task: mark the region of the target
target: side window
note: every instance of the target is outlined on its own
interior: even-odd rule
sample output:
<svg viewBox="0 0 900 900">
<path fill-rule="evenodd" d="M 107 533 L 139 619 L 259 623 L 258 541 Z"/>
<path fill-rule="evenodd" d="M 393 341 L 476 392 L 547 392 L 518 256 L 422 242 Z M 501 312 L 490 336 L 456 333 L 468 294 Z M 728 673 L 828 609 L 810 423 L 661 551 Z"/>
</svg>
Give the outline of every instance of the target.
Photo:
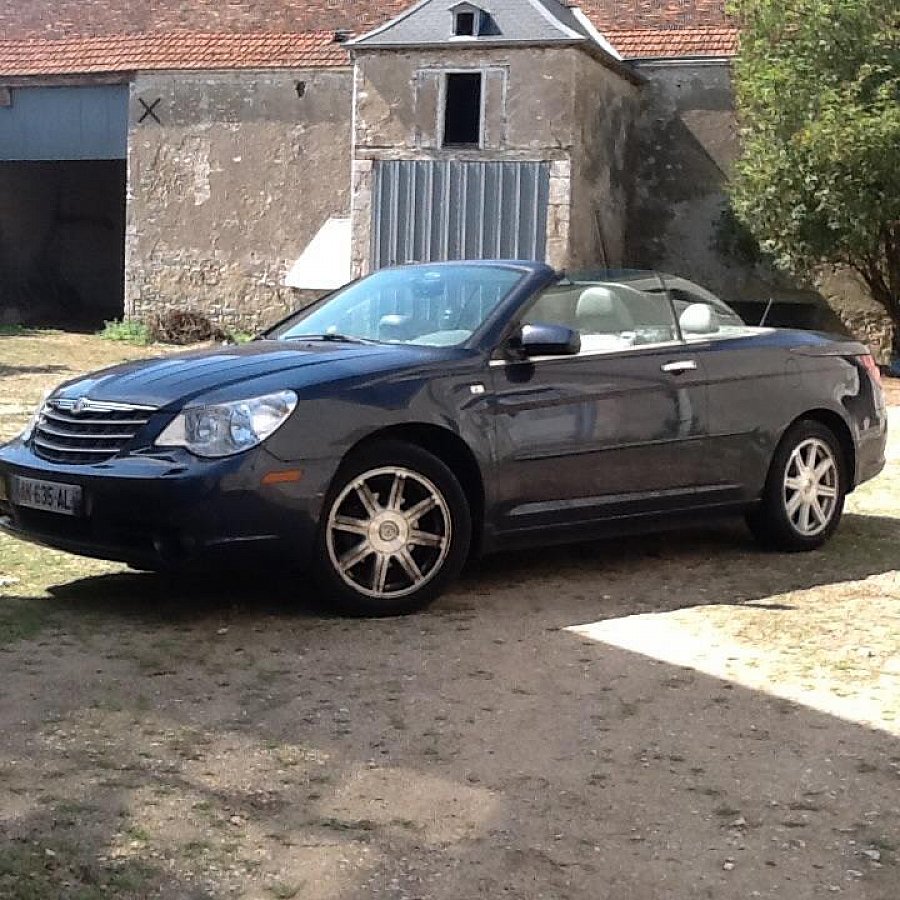
<svg viewBox="0 0 900 900">
<path fill-rule="evenodd" d="M 523 324 L 543 323 L 567 325 L 580 333 L 583 353 L 625 351 L 640 346 L 672 342 L 678 339 L 675 321 L 667 298 L 663 295 L 644 292 L 623 284 L 599 283 L 581 283 L 554 286 L 543 293 L 523 317 Z"/>
</svg>

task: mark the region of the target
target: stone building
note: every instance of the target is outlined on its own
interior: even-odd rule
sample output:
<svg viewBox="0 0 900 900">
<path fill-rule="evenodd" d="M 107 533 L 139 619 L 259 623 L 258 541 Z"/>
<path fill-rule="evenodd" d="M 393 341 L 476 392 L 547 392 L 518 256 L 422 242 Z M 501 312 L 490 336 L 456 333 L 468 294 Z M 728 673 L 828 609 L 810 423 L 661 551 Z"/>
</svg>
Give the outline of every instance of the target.
<svg viewBox="0 0 900 900">
<path fill-rule="evenodd" d="M 484 0 L 479 2 L 376 0 L 195 0 L 105 0 L 85 4 L 75 0 L 0 1 L 0 321 L 84 322 L 177 308 L 203 309 L 225 324 L 253 329 L 297 304 L 296 287 L 316 290 L 379 266 L 414 259 L 509 256 L 544 258 L 560 267 L 656 266 L 703 281 L 726 296 L 768 290 L 764 274 L 731 254 L 719 236 L 727 171 L 737 146 L 729 67 L 738 39 L 718 0 L 579 0 Z"/>
</svg>

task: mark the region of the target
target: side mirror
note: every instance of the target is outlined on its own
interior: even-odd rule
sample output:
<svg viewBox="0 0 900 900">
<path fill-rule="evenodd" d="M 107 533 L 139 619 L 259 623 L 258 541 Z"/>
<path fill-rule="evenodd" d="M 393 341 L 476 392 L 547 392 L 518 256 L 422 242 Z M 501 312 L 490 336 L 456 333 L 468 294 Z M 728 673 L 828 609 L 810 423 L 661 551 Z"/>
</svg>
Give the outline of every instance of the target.
<svg viewBox="0 0 900 900">
<path fill-rule="evenodd" d="M 580 334 L 568 326 L 544 323 L 524 324 L 519 333 L 511 342 L 510 347 L 527 357 L 562 355 L 577 355 L 581 349 L 581 341 Z"/>
</svg>

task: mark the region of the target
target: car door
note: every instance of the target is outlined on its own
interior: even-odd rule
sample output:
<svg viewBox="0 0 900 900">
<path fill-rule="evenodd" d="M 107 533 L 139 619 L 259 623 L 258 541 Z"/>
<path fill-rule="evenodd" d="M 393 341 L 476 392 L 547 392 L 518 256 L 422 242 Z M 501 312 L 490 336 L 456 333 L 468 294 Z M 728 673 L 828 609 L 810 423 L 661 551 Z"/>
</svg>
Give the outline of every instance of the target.
<svg viewBox="0 0 900 900">
<path fill-rule="evenodd" d="M 746 325 L 732 308 L 706 290 L 684 279 L 670 279 L 667 286 L 682 324 L 682 335 L 693 356 L 703 367 L 707 383 L 708 405 L 708 448 L 711 462 L 710 477 L 719 486 L 721 494 L 737 500 L 752 499 L 765 477 L 777 437 L 772 428 L 773 409 L 792 409 L 791 395 L 800 387 L 799 368 L 795 360 L 776 342 L 759 341 L 763 329 Z M 689 311 L 701 311 L 707 306 L 711 314 L 691 317 Z M 706 323 L 696 332 L 692 331 L 691 320 Z"/>
<path fill-rule="evenodd" d="M 706 443 L 707 405 L 704 368 L 680 339 L 672 307 L 664 293 L 655 295 L 623 285 L 562 283 L 545 291 L 522 318 L 520 324 L 543 322 L 573 326 L 581 335 L 581 352 L 575 356 L 516 359 L 499 348 L 491 365 L 497 471 L 495 485 L 496 519 L 498 530 L 528 529 L 677 508 L 700 502 L 706 480 Z"/>
</svg>

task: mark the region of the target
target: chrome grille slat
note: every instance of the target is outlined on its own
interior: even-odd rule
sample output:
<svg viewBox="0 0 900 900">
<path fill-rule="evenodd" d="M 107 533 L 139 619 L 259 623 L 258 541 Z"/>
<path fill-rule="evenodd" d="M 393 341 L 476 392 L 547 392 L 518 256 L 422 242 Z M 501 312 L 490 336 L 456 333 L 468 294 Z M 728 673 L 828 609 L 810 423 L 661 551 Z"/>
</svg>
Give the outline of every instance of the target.
<svg viewBox="0 0 900 900">
<path fill-rule="evenodd" d="M 87 454 L 92 454 L 107 457 L 111 454 L 111 448 L 94 448 L 63 446 L 50 442 L 36 436 L 34 442 L 36 446 L 60 453 Z"/>
<path fill-rule="evenodd" d="M 88 400 L 84 397 L 77 400 L 66 398 L 58 398 L 51 401 L 56 409 L 73 410 L 80 412 L 99 412 L 103 413 L 116 412 L 142 412 L 151 413 L 155 411 L 157 407 L 112 402 Z"/>
<path fill-rule="evenodd" d="M 42 423 L 40 433 L 62 438 L 73 438 L 92 437 L 105 440 L 110 439 L 129 440 L 134 436 L 133 432 L 101 432 L 89 434 L 84 431 L 70 431 L 58 430 L 49 426 L 45 423 Z M 101 425 L 98 424 L 99 427 L 107 427 L 106 422 Z"/>
<path fill-rule="evenodd" d="M 38 455 L 50 461 L 83 464 L 101 462 L 115 456 L 130 442 L 147 423 L 153 410 L 149 407 L 91 401 L 86 399 L 79 401 L 63 398 L 49 400 L 43 409 L 33 437 L 33 448 Z"/>
<path fill-rule="evenodd" d="M 93 424 L 112 425 L 124 425 L 145 424 L 149 418 L 142 413 L 140 418 L 126 419 L 98 418 L 80 417 L 69 414 L 61 414 L 56 410 L 45 410 L 44 415 L 49 418 L 61 423 L 72 424 L 81 426 Z"/>
</svg>

